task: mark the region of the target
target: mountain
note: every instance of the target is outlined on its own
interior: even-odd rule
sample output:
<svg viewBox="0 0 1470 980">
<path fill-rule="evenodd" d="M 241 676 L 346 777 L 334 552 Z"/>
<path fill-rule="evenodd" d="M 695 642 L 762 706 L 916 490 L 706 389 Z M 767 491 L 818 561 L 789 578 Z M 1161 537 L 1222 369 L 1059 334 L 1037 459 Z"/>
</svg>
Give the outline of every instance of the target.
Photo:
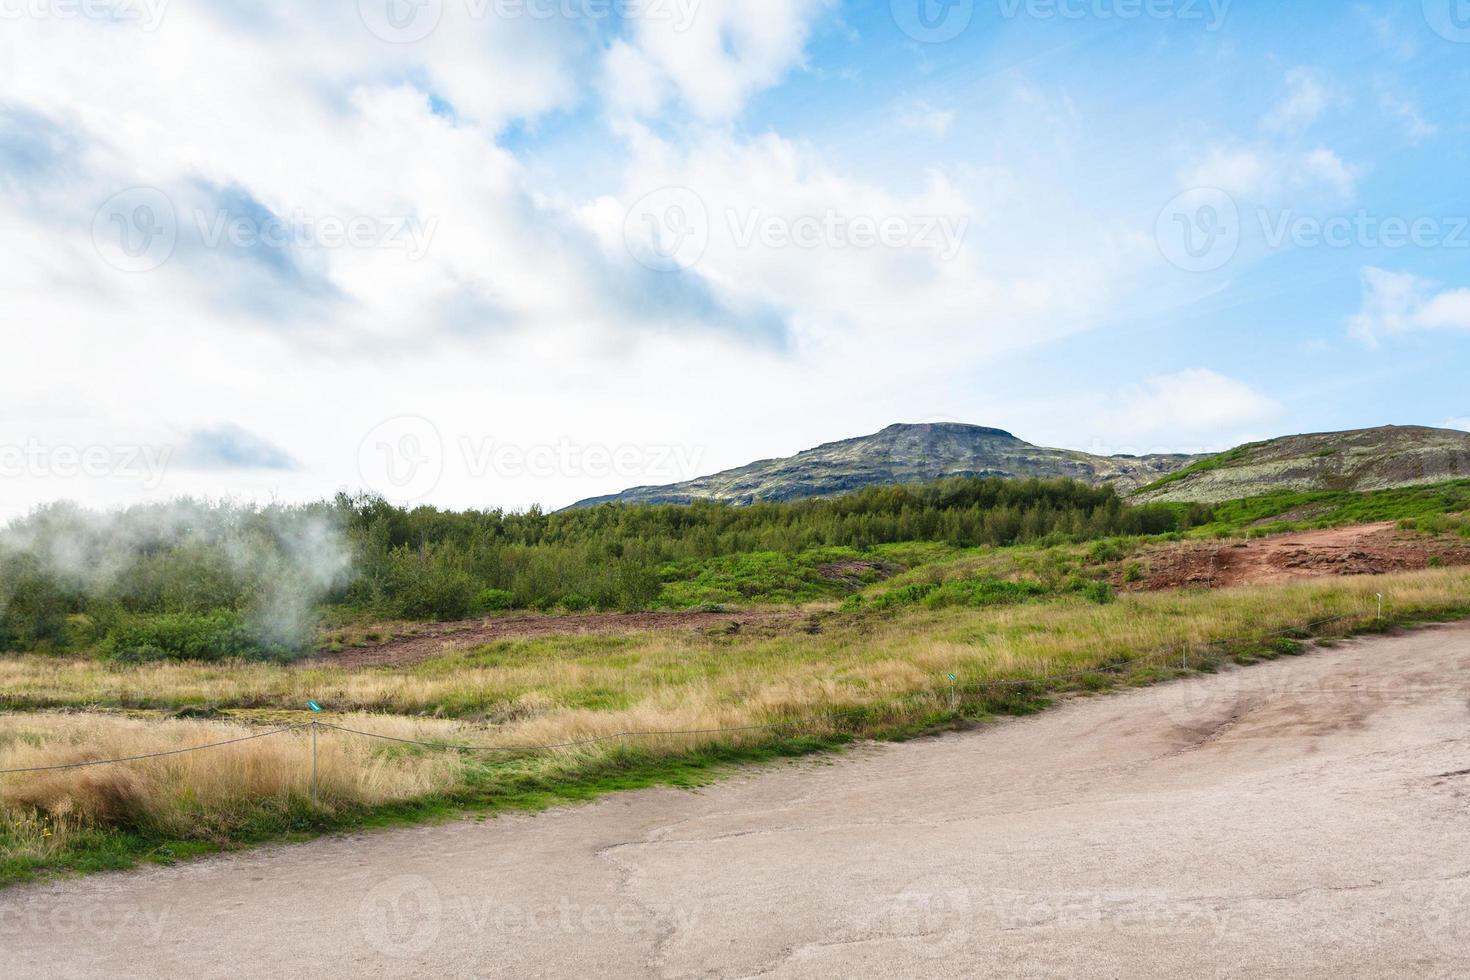
<svg viewBox="0 0 1470 980">
<path fill-rule="evenodd" d="M 1365 491 L 1470 477 L 1470 433 L 1418 426 L 1386 426 L 1352 431 L 1297 435 L 1244 445 L 1190 465 L 1136 492 L 1132 501 L 1218 502 L 1283 490 L 1344 490 Z"/>
<path fill-rule="evenodd" d="M 618 494 L 581 501 L 574 508 L 609 502 L 655 504 L 713 500 L 738 504 L 833 496 L 876 485 L 919 483 L 952 476 L 1035 477 L 1069 477 L 1095 484 L 1112 483 L 1124 494 L 1203 458 L 1188 455 L 1096 456 L 1081 452 L 1034 446 L 1003 430 L 956 423 L 892 425 L 875 434 L 822 445 L 791 457 L 759 461 L 734 469 L 674 485 L 633 488 Z"/>
</svg>

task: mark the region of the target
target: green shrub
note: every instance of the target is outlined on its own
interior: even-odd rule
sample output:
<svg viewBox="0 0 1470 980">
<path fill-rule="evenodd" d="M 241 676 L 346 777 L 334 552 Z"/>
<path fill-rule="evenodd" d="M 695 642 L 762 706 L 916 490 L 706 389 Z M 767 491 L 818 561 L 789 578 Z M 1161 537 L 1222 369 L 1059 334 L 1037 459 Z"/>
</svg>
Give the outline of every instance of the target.
<svg viewBox="0 0 1470 980">
<path fill-rule="evenodd" d="M 930 582 L 908 584 L 891 590 L 864 603 L 859 596 L 844 604 L 845 609 L 871 608 L 878 609 L 896 608 L 921 604 L 928 608 L 977 607 L 1014 604 L 1051 594 L 1052 590 L 1040 582 L 1003 580 L 992 578 L 958 580 L 940 583 Z"/>
<path fill-rule="evenodd" d="M 512 609 L 514 602 L 514 594 L 508 590 L 488 588 L 480 590 L 475 603 L 482 612 L 498 612 Z"/>
<path fill-rule="evenodd" d="M 231 659 L 282 660 L 300 654 L 302 649 L 268 640 L 240 614 L 232 611 L 217 611 L 205 614 L 181 613 L 132 618 L 114 628 L 102 643 L 103 651 L 118 660 L 129 662 L 164 660 L 217 661 Z"/>
<path fill-rule="evenodd" d="M 1307 648 L 1301 640 L 1286 636 L 1272 638 L 1266 645 L 1269 650 L 1276 655 L 1295 656 L 1303 654 Z"/>
<path fill-rule="evenodd" d="M 938 583 L 927 582 L 907 584 L 891 590 L 876 597 L 871 601 L 871 607 L 877 609 L 896 608 L 916 604 L 941 587 Z"/>
</svg>

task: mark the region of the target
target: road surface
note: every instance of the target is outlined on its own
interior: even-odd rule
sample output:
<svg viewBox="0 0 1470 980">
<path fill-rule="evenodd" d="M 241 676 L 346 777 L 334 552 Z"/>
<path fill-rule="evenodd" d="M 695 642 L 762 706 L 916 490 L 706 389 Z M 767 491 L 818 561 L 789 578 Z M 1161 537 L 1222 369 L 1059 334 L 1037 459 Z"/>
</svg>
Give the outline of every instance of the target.
<svg viewBox="0 0 1470 980">
<path fill-rule="evenodd" d="M 1298 977 L 1467 976 L 1470 955 L 1470 623 L 1369 640 L 1191 682 L 1074 701 L 1035 717 L 902 745 L 864 746 L 843 756 L 747 772 L 702 791 L 644 790 L 550 813 L 382 832 L 254 851 L 175 867 L 29 886 L 0 893 L 0 974 L 8 978 L 669 977 Z"/>
</svg>

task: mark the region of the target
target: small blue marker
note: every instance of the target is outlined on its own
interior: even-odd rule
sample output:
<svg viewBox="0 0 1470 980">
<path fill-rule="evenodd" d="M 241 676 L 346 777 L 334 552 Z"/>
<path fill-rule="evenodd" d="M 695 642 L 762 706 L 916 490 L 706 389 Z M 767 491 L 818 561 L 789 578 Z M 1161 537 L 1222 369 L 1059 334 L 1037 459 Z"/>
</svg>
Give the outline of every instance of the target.
<svg viewBox="0 0 1470 980">
<path fill-rule="evenodd" d="M 322 710 L 321 706 L 314 700 L 308 700 L 307 705 L 312 712 L 321 712 Z"/>
</svg>

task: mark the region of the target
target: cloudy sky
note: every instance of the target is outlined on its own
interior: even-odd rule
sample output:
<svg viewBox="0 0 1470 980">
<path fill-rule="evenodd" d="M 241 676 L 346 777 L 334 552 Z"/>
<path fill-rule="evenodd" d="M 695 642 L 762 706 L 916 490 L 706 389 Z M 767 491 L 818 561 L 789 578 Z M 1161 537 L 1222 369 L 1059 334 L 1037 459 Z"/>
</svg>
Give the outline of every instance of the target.
<svg viewBox="0 0 1470 980">
<path fill-rule="evenodd" d="M 1267 0 L 545 0 L 0 0 L 0 313 L 8 371 L 0 388 L 0 516 L 63 496 L 101 507 L 186 494 L 306 500 L 349 489 L 456 507 L 564 505 L 586 495 L 679 479 L 908 421 L 959 420 L 1004 427 L 1033 442 L 1105 452 L 1196 451 L 1280 433 L 1398 423 L 1470 426 L 1470 118 L 1470 20 L 1456 0 L 1291 4 Z"/>
</svg>

